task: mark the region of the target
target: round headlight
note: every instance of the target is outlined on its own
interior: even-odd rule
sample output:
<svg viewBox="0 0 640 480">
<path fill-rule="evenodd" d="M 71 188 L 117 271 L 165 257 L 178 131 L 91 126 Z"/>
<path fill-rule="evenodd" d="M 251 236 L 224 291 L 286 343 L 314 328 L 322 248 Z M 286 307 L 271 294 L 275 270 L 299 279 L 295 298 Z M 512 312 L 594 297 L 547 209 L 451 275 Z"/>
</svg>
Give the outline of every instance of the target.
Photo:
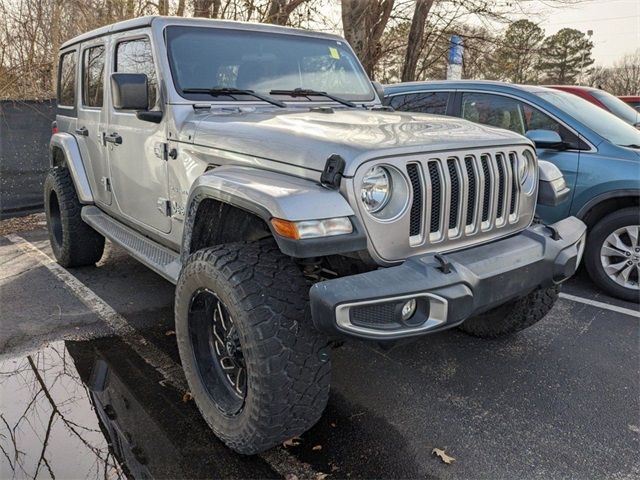
<svg viewBox="0 0 640 480">
<path fill-rule="evenodd" d="M 529 176 L 532 172 L 534 167 L 534 162 L 531 153 L 525 150 L 523 157 L 521 157 L 518 167 L 518 177 L 521 184 L 524 184 L 527 180 Z"/>
<path fill-rule="evenodd" d="M 371 213 L 380 212 L 387 204 L 391 196 L 391 176 L 387 170 L 383 167 L 378 166 L 374 166 L 363 177 L 360 195 L 365 208 Z"/>
</svg>

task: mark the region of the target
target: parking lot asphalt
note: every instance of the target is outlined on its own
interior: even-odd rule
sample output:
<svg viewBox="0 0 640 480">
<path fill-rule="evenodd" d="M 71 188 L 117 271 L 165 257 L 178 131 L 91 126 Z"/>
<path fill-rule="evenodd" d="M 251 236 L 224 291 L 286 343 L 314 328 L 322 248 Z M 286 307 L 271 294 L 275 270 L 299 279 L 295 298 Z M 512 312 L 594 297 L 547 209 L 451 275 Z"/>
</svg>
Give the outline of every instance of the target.
<svg viewBox="0 0 640 480">
<path fill-rule="evenodd" d="M 582 273 L 562 289 L 567 294 L 541 323 L 510 338 L 488 341 L 469 337 L 456 329 L 396 344 L 386 350 L 372 343 L 348 342 L 333 351 L 332 391 L 329 404 L 320 422 L 291 446 L 281 446 L 254 458 L 233 454 L 214 437 L 189 398 L 180 369 L 172 322 L 173 286 L 126 255 L 123 251 L 110 245 L 98 267 L 65 270 L 54 267 L 40 251 L 51 255 L 44 230 L 39 229 L 0 241 L 0 478 L 46 477 L 267 478 L 609 478 L 640 478 L 640 394 L 639 321 L 636 305 L 612 299 L 597 291 Z M 448 466 L 432 453 L 436 447 L 456 459 Z"/>
</svg>

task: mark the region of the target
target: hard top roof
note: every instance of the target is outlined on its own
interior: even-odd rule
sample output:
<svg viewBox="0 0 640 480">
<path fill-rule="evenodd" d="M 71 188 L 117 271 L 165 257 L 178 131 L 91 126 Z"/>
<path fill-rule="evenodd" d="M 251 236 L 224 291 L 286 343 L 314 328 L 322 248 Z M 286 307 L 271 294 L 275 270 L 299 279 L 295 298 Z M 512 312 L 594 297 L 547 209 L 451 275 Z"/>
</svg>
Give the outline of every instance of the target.
<svg viewBox="0 0 640 480">
<path fill-rule="evenodd" d="M 65 42 L 60 48 L 61 51 L 73 45 L 98 37 L 119 32 L 142 28 L 157 24 L 164 26 L 170 25 L 189 26 L 214 27 L 250 31 L 255 31 L 299 35 L 324 38 L 336 40 L 344 40 L 342 37 L 332 34 L 288 27 L 261 23 L 199 18 L 189 18 L 173 16 L 144 16 L 111 24 L 85 33 L 75 37 Z"/>
</svg>

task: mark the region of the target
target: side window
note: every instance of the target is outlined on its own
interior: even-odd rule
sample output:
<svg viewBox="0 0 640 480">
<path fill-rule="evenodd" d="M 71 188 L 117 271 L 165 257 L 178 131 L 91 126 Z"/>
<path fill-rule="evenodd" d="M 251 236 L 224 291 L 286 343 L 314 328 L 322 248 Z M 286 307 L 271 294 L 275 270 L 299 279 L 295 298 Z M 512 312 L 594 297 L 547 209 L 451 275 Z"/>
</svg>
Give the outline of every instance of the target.
<svg viewBox="0 0 640 480">
<path fill-rule="evenodd" d="M 149 94 L 149 109 L 156 109 L 157 97 L 157 78 L 150 41 L 146 38 L 120 42 L 116 45 L 116 58 L 115 71 L 123 73 L 142 73 L 147 75 Z"/>
<path fill-rule="evenodd" d="M 497 95 L 478 93 L 463 93 L 462 98 L 462 118 L 475 122 L 500 128 L 507 129 L 521 134 L 525 134 L 525 125 L 520 102 L 519 101 L 508 97 Z"/>
<path fill-rule="evenodd" d="M 572 149 L 589 148 L 574 133 L 546 114 L 528 104 L 512 98 L 499 95 L 476 93 L 463 93 L 462 100 L 462 117 L 468 120 L 479 123 L 507 129 L 523 135 L 530 130 L 539 129 L 550 130 L 558 132 L 563 141 Z"/>
<path fill-rule="evenodd" d="M 424 93 L 419 93 L 400 95 L 390 97 L 388 104 L 396 110 L 445 115 L 446 114 L 449 92 L 426 92 Z"/>
<path fill-rule="evenodd" d="M 83 54 L 83 105 L 91 107 L 102 107 L 103 103 L 104 70 L 105 62 L 105 46 L 96 46 L 85 50 Z"/>
<path fill-rule="evenodd" d="M 76 78 L 76 51 L 72 51 L 62 55 L 60 59 L 59 71 L 58 100 L 58 105 L 64 106 L 75 107 Z"/>
<path fill-rule="evenodd" d="M 581 149 L 588 150 L 589 146 L 579 139 L 577 135 L 549 116 L 536 108 L 524 103 L 522 103 L 523 114 L 525 119 L 526 131 L 538 129 L 554 131 L 558 133 L 565 144 L 572 149 Z"/>
</svg>

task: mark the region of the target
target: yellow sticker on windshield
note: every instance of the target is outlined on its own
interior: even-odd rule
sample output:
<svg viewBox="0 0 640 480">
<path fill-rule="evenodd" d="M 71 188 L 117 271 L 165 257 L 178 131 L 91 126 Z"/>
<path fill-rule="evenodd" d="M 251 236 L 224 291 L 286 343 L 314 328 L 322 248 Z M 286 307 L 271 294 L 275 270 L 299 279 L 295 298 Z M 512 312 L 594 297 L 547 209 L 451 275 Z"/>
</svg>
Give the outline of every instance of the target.
<svg viewBox="0 0 640 480">
<path fill-rule="evenodd" d="M 336 59 L 340 59 L 340 55 L 338 51 L 335 47 L 329 47 L 330 55 L 332 58 Z"/>
</svg>

